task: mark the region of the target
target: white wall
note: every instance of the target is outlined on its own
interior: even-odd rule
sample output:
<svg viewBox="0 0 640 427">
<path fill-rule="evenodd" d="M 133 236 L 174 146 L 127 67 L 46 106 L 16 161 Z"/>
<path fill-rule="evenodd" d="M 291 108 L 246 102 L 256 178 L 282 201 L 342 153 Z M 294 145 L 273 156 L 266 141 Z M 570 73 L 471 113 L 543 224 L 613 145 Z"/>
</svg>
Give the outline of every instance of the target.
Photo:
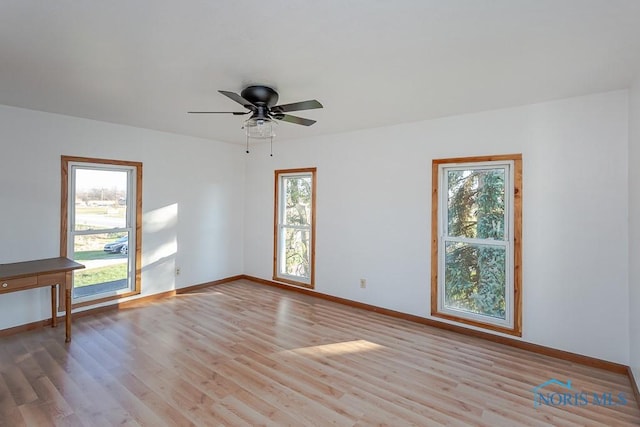
<svg viewBox="0 0 640 427">
<path fill-rule="evenodd" d="M 636 382 L 640 385 L 640 193 L 640 109 L 640 75 L 638 75 L 633 84 L 630 91 L 629 144 L 629 221 L 630 225 L 629 238 L 629 301 L 630 323 L 630 357 L 629 364 L 632 369 Z"/>
<path fill-rule="evenodd" d="M 8 107 L 0 106 L 0 198 L 0 262 L 4 263 L 59 255 L 60 154 L 140 161 L 144 162 L 143 296 L 243 273 L 268 279 L 272 277 L 273 173 L 275 169 L 318 166 L 317 291 L 429 318 L 429 292 L 431 159 L 436 158 L 522 152 L 524 161 L 523 266 L 523 340 L 626 364 L 639 368 L 638 312 L 640 275 L 631 260 L 637 260 L 640 199 L 631 191 L 640 181 L 634 167 L 639 161 L 639 85 L 637 81 L 631 95 L 631 155 L 628 161 L 629 101 L 626 90 L 521 107 L 294 141 L 275 141 L 273 158 L 268 156 L 268 145 L 257 145 L 248 156 L 238 146 L 154 131 Z M 48 291 L 40 289 L 0 297 L 0 329 L 48 318 Z M 368 278 L 367 289 L 359 289 L 359 278 Z M 173 274 L 176 264 L 183 269 L 180 277 Z M 629 242 L 628 213 L 633 237 Z"/>
<path fill-rule="evenodd" d="M 5 263 L 58 256 L 60 232 L 60 155 L 67 155 L 138 161 L 143 162 L 142 296 L 231 276 L 242 273 L 242 222 L 245 160 L 241 148 L 223 143 L 160 132 L 4 106 L 0 106 L 0 240 L 0 263 Z M 40 320 L 51 316 L 47 289 L 38 289 L 3 295 L 0 299 L 0 329 Z M 175 266 L 181 266 L 181 276 L 174 276 Z"/>
<path fill-rule="evenodd" d="M 317 166 L 317 201 L 316 291 L 430 318 L 430 220 L 431 160 L 435 158 L 496 154 L 523 153 L 523 340 L 625 364 L 629 360 L 628 259 L 628 176 L 627 172 L 628 112 L 628 91 L 619 91 L 528 106 L 294 141 L 275 141 L 273 158 L 268 157 L 268 145 L 255 146 L 247 160 L 246 180 L 244 273 L 267 279 L 272 278 L 273 204 L 273 170 L 278 169 Z M 359 287 L 360 277 L 368 280 L 366 290 Z"/>
</svg>

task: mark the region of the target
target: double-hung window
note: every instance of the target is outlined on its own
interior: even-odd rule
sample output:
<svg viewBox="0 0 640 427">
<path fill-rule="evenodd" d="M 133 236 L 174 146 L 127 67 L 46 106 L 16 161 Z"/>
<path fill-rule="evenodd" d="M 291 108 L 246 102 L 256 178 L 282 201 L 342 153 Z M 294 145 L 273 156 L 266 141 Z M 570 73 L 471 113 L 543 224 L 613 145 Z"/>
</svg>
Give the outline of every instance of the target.
<svg viewBox="0 0 640 427">
<path fill-rule="evenodd" d="M 142 163 L 136 162 L 62 156 L 62 195 L 61 254 L 85 265 L 85 269 L 73 273 L 73 306 L 87 305 L 140 293 L 141 230 L 142 200 Z"/>
<path fill-rule="evenodd" d="M 467 158 L 433 160 L 432 223 L 432 292 L 431 311 L 434 316 L 514 335 L 521 336 L 521 175 L 521 155 L 507 155 Z"/>
<path fill-rule="evenodd" d="M 274 249 L 274 280 L 312 288 L 314 287 L 315 247 L 315 194 L 316 168 L 307 168 L 303 169 L 275 170 Z"/>
</svg>

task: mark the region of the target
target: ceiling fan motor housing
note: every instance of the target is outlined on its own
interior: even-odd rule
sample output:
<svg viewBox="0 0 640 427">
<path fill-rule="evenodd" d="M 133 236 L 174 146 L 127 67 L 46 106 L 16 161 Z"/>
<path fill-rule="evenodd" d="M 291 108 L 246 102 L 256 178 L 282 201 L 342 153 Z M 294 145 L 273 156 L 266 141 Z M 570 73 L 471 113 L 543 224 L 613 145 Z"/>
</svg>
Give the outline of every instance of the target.
<svg viewBox="0 0 640 427">
<path fill-rule="evenodd" d="M 278 101 L 278 96 L 277 92 L 273 89 L 269 87 L 263 86 L 250 86 L 241 91 L 241 95 L 244 99 L 251 102 L 256 106 L 261 106 L 272 107 L 276 105 Z"/>
</svg>

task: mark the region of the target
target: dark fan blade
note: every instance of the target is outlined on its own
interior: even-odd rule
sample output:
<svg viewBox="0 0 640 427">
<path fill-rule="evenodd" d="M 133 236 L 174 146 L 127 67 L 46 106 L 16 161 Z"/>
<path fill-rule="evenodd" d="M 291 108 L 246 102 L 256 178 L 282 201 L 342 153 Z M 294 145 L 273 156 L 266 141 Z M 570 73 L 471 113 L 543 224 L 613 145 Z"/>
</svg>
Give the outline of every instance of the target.
<svg viewBox="0 0 640 427">
<path fill-rule="evenodd" d="M 243 115 L 251 113 L 249 112 L 231 112 L 211 111 L 189 111 L 188 114 L 224 114 Z"/>
<path fill-rule="evenodd" d="M 273 117 L 276 118 L 276 119 L 300 125 L 309 126 L 313 125 L 317 121 L 308 119 L 290 115 L 284 114 L 281 115 L 277 115 Z"/>
<path fill-rule="evenodd" d="M 220 93 L 228 97 L 238 103 L 242 105 L 246 108 L 252 109 L 255 108 L 255 105 L 245 99 L 241 96 L 233 92 L 219 90 L 219 94 Z"/>
<path fill-rule="evenodd" d="M 277 106 L 272 107 L 272 110 L 282 112 L 286 112 L 306 110 L 321 108 L 323 108 L 322 104 L 316 100 L 309 100 L 305 101 L 288 104 L 285 104 Z"/>
</svg>

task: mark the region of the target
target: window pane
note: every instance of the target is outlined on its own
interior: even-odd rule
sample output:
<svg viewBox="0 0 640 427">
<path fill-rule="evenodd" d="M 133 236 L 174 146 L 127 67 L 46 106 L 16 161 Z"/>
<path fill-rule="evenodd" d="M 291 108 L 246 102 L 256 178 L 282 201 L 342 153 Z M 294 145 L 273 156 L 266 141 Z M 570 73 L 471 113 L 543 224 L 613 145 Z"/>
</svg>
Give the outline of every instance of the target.
<svg viewBox="0 0 640 427">
<path fill-rule="evenodd" d="M 96 230 L 116 228 L 126 228 L 127 176 L 127 171 L 105 170 L 75 168 L 75 199 L 74 203 L 75 219 L 75 231 L 88 230 Z"/>
<path fill-rule="evenodd" d="M 286 225 L 311 225 L 311 176 L 304 177 L 285 177 L 283 181 L 286 198 L 284 209 L 284 214 L 283 223 Z"/>
<path fill-rule="evenodd" d="M 503 240 L 505 236 L 505 168 L 496 168 L 494 169 L 465 169 L 447 170 L 448 192 L 448 236 Z"/>
<path fill-rule="evenodd" d="M 73 293 L 74 299 L 128 288 L 128 232 L 120 233 L 100 233 L 84 235 L 76 235 L 74 239 L 74 250 L 73 259 L 85 265 L 85 269 L 74 272 L 74 286 Z"/>
<path fill-rule="evenodd" d="M 310 230 L 293 229 L 284 227 L 281 232 L 281 239 L 282 244 L 280 260 L 280 273 L 301 278 L 310 278 L 311 269 L 310 260 Z"/>
<path fill-rule="evenodd" d="M 471 244 L 459 242 L 445 242 L 445 295 L 444 304 L 446 308 L 465 311 L 501 319 L 505 319 L 506 269 L 506 248 L 502 246 Z"/>
</svg>

